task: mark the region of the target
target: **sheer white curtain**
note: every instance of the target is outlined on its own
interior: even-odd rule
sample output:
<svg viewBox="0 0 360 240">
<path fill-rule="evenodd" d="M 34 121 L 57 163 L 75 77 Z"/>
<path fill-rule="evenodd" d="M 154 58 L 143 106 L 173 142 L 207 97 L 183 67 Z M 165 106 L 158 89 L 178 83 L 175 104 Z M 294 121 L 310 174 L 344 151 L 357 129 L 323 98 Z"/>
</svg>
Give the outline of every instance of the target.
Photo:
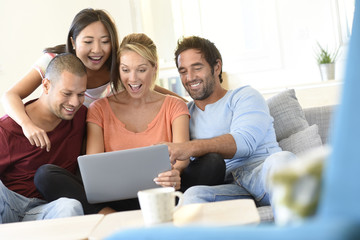
<svg viewBox="0 0 360 240">
<path fill-rule="evenodd" d="M 230 89 L 246 84 L 250 84 L 258 88 L 268 88 L 310 83 L 321 81 L 319 70 L 315 59 L 314 52 L 318 41 L 331 48 L 341 44 L 346 47 L 346 39 L 349 35 L 348 31 L 353 7 L 353 0 L 227 0 L 220 1 L 215 0 L 134 0 L 134 4 L 142 21 L 137 30 L 147 33 L 157 43 L 162 65 L 160 76 L 167 77 L 176 74 L 174 67 L 173 53 L 177 40 L 183 36 L 198 35 L 209 39 L 215 43 L 223 55 L 224 65 L 224 70 L 228 75 Z M 341 79 L 344 56 L 340 56 L 337 68 L 337 78 Z"/>
</svg>

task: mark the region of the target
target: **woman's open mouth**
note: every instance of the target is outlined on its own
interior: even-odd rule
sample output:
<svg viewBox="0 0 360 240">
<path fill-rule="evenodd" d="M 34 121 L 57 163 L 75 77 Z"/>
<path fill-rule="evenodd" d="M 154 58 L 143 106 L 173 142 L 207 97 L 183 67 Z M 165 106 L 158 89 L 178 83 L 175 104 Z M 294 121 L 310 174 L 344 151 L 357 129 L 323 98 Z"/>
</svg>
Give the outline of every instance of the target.
<svg viewBox="0 0 360 240">
<path fill-rule="evenodd" d="M 138 92 L 140 89 L 142 85 L 143 84 L 128 84 L 128 85 L 131 89 L 133 92 Z"/>
<path fill-rule="evenodd" d="M 101 56 L 89 56 L 88 58 L 93 62 L 97 63 L 100 62 L 103 57 Z"/>
</svg>

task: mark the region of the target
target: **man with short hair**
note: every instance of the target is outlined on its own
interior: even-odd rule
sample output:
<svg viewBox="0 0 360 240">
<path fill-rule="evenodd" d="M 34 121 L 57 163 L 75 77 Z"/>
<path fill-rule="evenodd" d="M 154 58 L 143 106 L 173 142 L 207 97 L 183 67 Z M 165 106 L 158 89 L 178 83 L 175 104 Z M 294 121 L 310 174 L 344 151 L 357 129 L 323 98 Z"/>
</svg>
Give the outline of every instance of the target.
<svg viewBox="0 0 360 240">
<path fill-rule="evenodd" d="M 193 100 L 188 105 L 191 117 L 190 122 L 190 141 L 182 143 L 168 143 L 171 161 L 193 157 L 198 157 L 210 153 L 217 153 L 224 157 L 226 165 L 225 184 L 214 186 L 195 186 L 190 188 L 185 192 L 184 199 L 185 204 L 191 203 L 217 201 L 245 198 L 252 198 L 260 205 L 269 205 L 269 194 L 266 184 L 266 178 L 269 172 L 274 166 L 277 159 L 292 158 L 292 154 L 288 152 L 282 152 L 277 142 L 272 118 L 265 100 L 259 92 L 249 86 L 240 87 L 234 90 L 226 90 L 221 86 L 222 78 L 222 57 L 213 42 L 203 38 L 194 36 L 179 40 L 175 54 L 175 60 L 183 85 Z M 206 159 L 204 159 L 203 169 L 206 173 Z"/>
<path fill-rule="evenodd" d="M 34 184 L 34 176 L 37 169 L 41 166 L 48 163 L 55 164 L 75 173 L 77 166 L 77 157 L 80 155 L 85 127 L 86 108 L 82 105 L 86 88 L 87 78 L 86 69 L 82 62 L 73 54 L 65 53 L 57 56 L 51 61 L 46 71 L 46 75 L 42 82 L 43 91 L 39 99 L 28 102 L 25 106 L 26 113 L 35 124 L 46 131 L 53 146 L 49 152 L 36 146 L 38 143 L 31 144 L 24 135 L 20 126 L 12 119 L 6 115 L 0 119 L 0 223 L 4 223 L 45 219 L 83 215 L 83 210 L 79 201 L 73 199 L 63 198 L 48 203 L 42 199 Z"/>
</svg>

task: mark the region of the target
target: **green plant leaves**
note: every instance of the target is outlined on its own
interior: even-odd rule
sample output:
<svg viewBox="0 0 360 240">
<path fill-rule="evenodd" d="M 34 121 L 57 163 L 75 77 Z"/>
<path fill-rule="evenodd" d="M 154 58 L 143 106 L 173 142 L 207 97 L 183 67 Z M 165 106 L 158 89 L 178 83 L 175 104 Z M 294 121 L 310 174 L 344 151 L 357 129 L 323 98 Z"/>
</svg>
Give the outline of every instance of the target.
<svg viewBox="0 0 360 240">
<path fill-rule="evenodd" d="M 337 47 L 336 51 L 332 52 L 328 51 L 328 49 L 323 48 L 318 42 L 317 44 L 319 49 L 317 53 L 316 52 L 316 56 L 318 64 L 325 64 L 334 63 L 337 57 L 340 47 Z"/>
</svg>

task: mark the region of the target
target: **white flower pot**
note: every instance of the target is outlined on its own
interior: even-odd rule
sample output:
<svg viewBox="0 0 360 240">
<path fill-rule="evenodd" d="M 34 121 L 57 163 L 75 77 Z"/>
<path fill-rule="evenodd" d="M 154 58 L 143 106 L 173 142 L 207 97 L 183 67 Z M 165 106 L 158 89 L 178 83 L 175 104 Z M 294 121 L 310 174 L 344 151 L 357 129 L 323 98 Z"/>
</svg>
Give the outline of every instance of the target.
<svg viewBox="0 0 360 240">
<path fill-rule="evenodd" d="M 327 64 L 319 64 L 319 67 L 321 75 L 322 81 L 333 80 L 335 79 L 335 63 L 331 63 Z"/>
</svg>

